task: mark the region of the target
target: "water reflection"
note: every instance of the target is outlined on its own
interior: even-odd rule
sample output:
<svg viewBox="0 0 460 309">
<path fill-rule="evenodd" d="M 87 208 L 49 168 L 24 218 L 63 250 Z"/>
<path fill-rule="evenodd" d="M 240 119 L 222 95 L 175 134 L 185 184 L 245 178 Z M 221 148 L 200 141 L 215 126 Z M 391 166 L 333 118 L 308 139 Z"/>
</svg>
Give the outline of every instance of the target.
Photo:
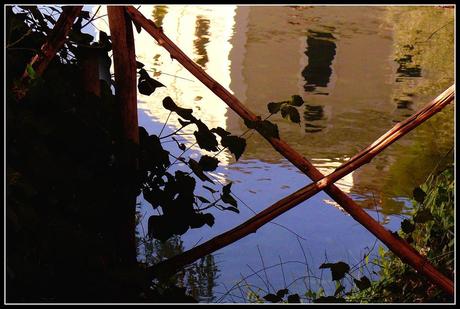
<svg viewBox="0 0 460 309">
<path fill-rule="evenodd" d="M 400 109 L 407 109 L 412 110 L 411 105 L 412 107 L 413 102 L 411 100 L 403 99 L 396 99 L 394 100 L 397 105 L 397 108 Z"/>
<path fill-rule="evenodd" d="M 304 52 L 308 60 L 308 64 L 301 73 L 305 81 L 304 90 L 313 94 L 320 95 L 328 95 L 328 92 L 322 91 L 316 91 L 317 87 L 325 88 L 328 86 L 332 73 L 332 63 L 336 54 L 336 45 L 334 42 L 335 38 L 331 33 L 309 30 L 306 41 L 307 45 L 307 50 Z M 321 105 L 315 105 L 305 104 L 304 118 L 305 122 L 305 133 L 316 133 L 327 127 L 317 123 L 317 121 L 324 119 L 324 107 Z M 335 29 L 333 26 L 331 30 Z M 310 122 L 315 122 L 314 124 Z"/>
<path fill-rule="evenodd" d="M 195 52 L 200 56 L 194 59 L 196 63 L 205 68 L 207 62 L 209 61 L 206 46 L 209 42 L 209 33 L 210 23 L 209 19 L 206 19 L 201 16 L 197 16 L 196 22 L 195 35 L 197 37 L 194 41 Z"/>
<path fill-rule="evenodd" d="M 162 27 L 163 23 L 163 20 L 168 11 L 168 7 L 163 5 L 158 5 L 154 7 L 153 12 L 153 20 L 158 27 Z"/>
<path fill-rule="evenodd" d="M 285 100 L 295 93 L 305 98 L 301 127 L 276 116 L 270 119 L 279 126 L 281 137 L 326 175 L 331 172 L 394 125 L 449 86 L 453 80 L 453 47 L 437 48 L 441 43 L 410 48 L 413 42 L 423 40 L 440 26 L 433 22 L 419 27 L 425 37 L 412 36 L 416 29 L 407 25 L 429 20 L 422 9 L 413 13 L 410 8 L 356 7 L 185 6 L 141 6 L 141 12 L 148 17 L 153 15 L 155 21 L 174 42 L 191 58 L 195 60 L 214 78 L 257 114 L 267 116 L 267 102 Z M 425 178 L 453 140 L 453 107 L 387 149 L 370 163 L 341 179 L 337 184 L 343 190 L 350 193 L 362 207 L 379 210 L 378 218 L 385 223 L 395 222 L 390 215 L 407 212 L 412 191 Z M 219 126 L 235 134 L 247 131 L 243 121 L 218 98 L 197 80 L 143 32 L 136 34 L 136 52 L 138 60 L 157 73 L 155 77 L 168 87 L 159 89 L 151 97 L 139 96 L 140 121 L 141 125 L 150 126 L 150 133 L 159 133 L 163 124 L 168 118 L 167 132 L 177 129 L 177 117 L 168 117 L 169 113 L 161 106 L 161 100 L 169 94 L 181 107 L 194 108 L 194 115 L 212 128 Z M 235 192 L 257 211 L 306 184 L 310 181 L 274 150 L 263 138 L 255 134 L 248 138 L 246 153 L 235 163 L 233 157 L 224 151 L 219 157 L 220 165 L 215 177 L 235 180 Z M 303 235 L 311 235 L 308 245 L 323 253 L 327 242 L 328 256 L 343 257 L 337 248 L 343 245 L 356 254 L 370 238 L 362 229 L 357 235 L 348 232 L 360 226 L 342 215 L 334 217 L 336 204 L 322 192 L 284 217 L 286 225 Z M 274 252 L 292 253 L 291 236 L 268 227 L 257 232 L 257 237 L 247 238 L 224 250 L 227 268 L 221 280 L 228 283 L 237 277 L 242 264 L 250 260 L 256 265 L 260 260 L 252 256 L 257 241 L 263 242 Z M 235 226 L 253 214 L 242 208 L 240 214 L 216 220 L 216 226 L 209 230 L 197 230 L 193 236 L 186 235 L 189 246 Z M 195 282 L 213 277 L 199 273 L 213 273 L 211 262 L 206 271 L 195 270 Z M 189 131 L 184 131 L 179 140 L 189 146 L 195 142 Z M 192 288 L 210 298 L 210 284 Z M 201 151 L 193 147 L 192 152 L 197 158 Z M 421 55 L 433 57 L 420 61 Z M 315 218 L 306 224 L 304 218 Z M 394 15 L 404 17 L 396 21 Z M 392 230 L 400 226 L 396 221 Z M 363 242 L 355 241 L 358 235 Z"/>
<path fill-rule="evenodd" d="M 331 65 L 336 53 L 336 44 L 332 41 L 335 39 L 331 33 L 308 30 L 307 39 L 307 50 L 305 54 L 308 58 L 308 64 L 302 72 L 302 75 L 306 82 L 303 89 L 307 92 L 313 92 L 318 87 L 327 87 L 332 73 Z"/>
<path fill-rule="evenodd" d="M 180 287 L 187 287 L 187 293 L 199 301 L 204 302 L 212 302 L 215 298 L 213 291 L 217 284 L 216 281 L 219 276 L 219 270 L 214 260 L 214 255 L 207 255 L 193 264 L 189 265 L 183 270 L 179 272 L 174 276 L 168 279 L 168 282 L 162 282 L 166 287 L 170 284 L 176 284 Z M 175 236 L 167 241 L 163 242 L 157 240 L 142 238 L 139 254 L 139 260 L 149 266 L 184 252 L 184 243 L 180 237 Z"/>
<path fill-rule="evenodd" d="M 266 104 L 271 101 L 281 101 L 296 93 L 302 95 L 306 101 L 302 119 L 302 128 L 279 117 L 272 120 L 278 125 L 282 138 L 315 164 L 330 162 L 329 171 L 376 139 L 396 122 L 402 120 L 435 95 L 449 82 L 449 76 L 441 80 L 438 75 L 422 77 L 421 48 L 415 41 L 425 41 L 429 34 L 422 35 L 434 26 L 424 27 L 421 32 L 412 31 L 416 37 L 401 38 L 396 44 L 393 37 L 395 31 L 406 27 L 399 27 L 388 17 L 393 10 L 385 7 L 296 7 L 188 6 L 141 6 L 141 12 L 146 16 L 151 16 L 182 49 L 220 83 L 236 95 L 249 108 L 264 117 L 267 113 Z M 171 96 L 180 106 L 193 109 L 198 118 L 212 127 L 220 126 L 236 134 L 242 133 L 247 129 L 240 118 L 178 63 L 170 59 L 169 54 L 154 43 L 146 32 L 136 33 L 136 53 L 139 61 L 144 62 L 159 81 L 169 86 L 157 90 L 152 97 L 139 96 L 139 107 L 155 119 L 165 122 L 169 113 L 158 103 L 167 95 Z M 388 165 L 399 166 L 400 158 L 408 155 L 402 147 L 392 146 L 372 162 L 352 174 L 353 182 L 348 185 L 350 192 L 364 196 L 370 192 L 383 195 L 382 210 L 395 208 L 390 204 L 403 192 L 398 189 L 386 189 L 393 180 Z M 241 160 L 254 160 L 282 164 L 283 158 L 261 137 L 253 135 Z M 413 88 L 423 80 L 427 84 L 440 86 L 423 95 L 415 94 Z M 233 159 L 229 153 L 223 152 L 219 158 L 223 165 L 232 165 Z M 180 140 L 190 146 L 194 141 L 186 129 Z M 398 144 L 411 145 L 416 135 L 411 134 Z M 177 127 L 177 117 L 170 117 L 168 124 L 172 129 Z M 399 188 L 413 186 L 414 180 L 409 183 L 398 183 Z M 422 157 L 428 162 L 434 160 L 427 154 Z M 443 56 L 446 68 L 451 59 Z M 106 24 L 100 23 L 101 30 L 107 30 Z M 430 75 L 437 70 L 433 64 Z M 406 189 L 405 196 L 410 196 L 410 190 Z"/>
<path fill-rule="evenodd" d="M 420 77 L 421 75 L 421 69 L 420 65 L 417 64 L 413 65 L 412 63 L 412 59 L 413 55 L 409 54 L 407 54 L 402 57 L 395 60 L 399 65 L 397 72 L 399 77 Z M 397 77 L 396 81 L 399 82 L 403 79 Z"/>
<path fill-rule="evenodd" d="M 153 16 L 157 25 L 161 25 L 164 31 L 173 41 L 177 43 L 186 54 L 201 66 L 223 86 L 229 88 L 230 78 L 230 63 L 229 54 L 231 47 L 228 41 L 233 31 L 235 6 L 217 6 L 213 7 L 205 6 L 148 6 L 143 6 L 139 9 L 146 16 Z M 179 105 L 185 108 L 193 108 L 195 116 L 211 127 L 218 127 L 226 128 L 226 116 L 227 106 L 208 89 L 204 86 L 190 73 L 177 62 L 172 60 L 167 51 L 157 45 L 149 35 L 143 31 L 139 34 L 135 33 L 137 60 L 143 62 L 159 81 L 168 86 L 157 90 L 151 97 L 139 96 L 139 108 L 147 112 L 153 118 L 159 121 L 168 121 L 167 126 L 173 130 L 180 127 L 175 114 L 168 118 L 169 112 L 162 107 L 161 102 L 165 96 L 169 96 Z M 181 131 L 180 141 L 198 151 L 197 145 L 193 146 L 194 141 L 192 133 L 195 129 L 191 126 Z M 218 157 L 224 165 L 231 159 L 230 153 L 224 152 Z"/>
<path fill-rule="evenodd" d="M 410 88 L 416 80 L 422 76 L 422 69 L 420 65 L 414 62 L 414 46 L 410 44 L 404 44 L 401 51 L 404 55 L 395 59 L 395 62 L 399 65 L 396 71 L 397 74 L 395 80 L 396 83 L 400 83 L 404 88 Z M 398 122 L 407 117 L 410 116 L 409 112 L 413 111 L 413 107 L 414 103 L 412 98 L 414 97 L 414 93 L 403 93 L 398 96 L 393 97 L 396 104 L 397 111 L 395 112 L 395 116 L 394 122 Z"/>
<path fill-rule="evenodd" d="M 323 106 L 319 105 L 315 106 L 313 105 L 305 104 L 304 118 L 305 122 L 305 132 L 307 133 L 311 133 L 320 132 L 325 126 L 318 125 L 314 125 L 310 123 L 307 122 L 310 121 L 316 121 L 324 119 L 324 110 Z"/>
<path fill-rule="evenodd" d="M 156 6 L 148 12 L 149 8 L 142 6 L 146 16 L 153 14 L 156 22 L 161 23 L 165 31 L 191 58 L 196 60 L 207 72 L 238 97 L 248 108 L 263 116 L 267 114 L 266 104 L 271 101 L 283 100 L 298 92 L 307 101 L 303 108 L 302 129 L 284 119 L 273 117 L 279 128 L 283 139 L 319 167 L 326 159 L 330 171 L 373 141 L 397 122 L 412 113 L 424 98 L 407 91 L 401 92 L 398 88 L 411 89 L 415 79 L 421 79 L 422 66 L 416 61 L 410 39 L 399 44 L 399 56 L 394 57 L 393 24 L 387 19 L 388 9 L 383 7 L 306 7 L 166 6 Z M 169 115 L 157 102 L 168 94 L 181 106 L 194 109 L 196 115 L 211 127 L 222 127 L 238 135 L 247 130 L 240 118 L 212 93 L 198 82 L 177 62 L 170 60 L 169 55 L 141 33 L 136 39 L 136 50 L 140 61 L 151 62 L 152 68 L 158 73 L 157 78 L 169 87 L 160 89 L 151 98 L 140 97 L 140 108 L 145 109 L 152 117 L 164 121 Z M 352 174 L 346 190 L 364 196 L 371 192 L 376 195 L 383 194 L 382 199 L 375 199 L 383 211 L 398 208 L 394 199 L 399 196 L 383 189 L 391 180 L 387 164 L 396 164 L 405 151 L 395 147 L 391 147 L 371 163 Z M 253 135 L 241 160 L 257 160 L 279 164 L 283 159 L 259 136 Z M 230 153 L 223 152 L 220 156 L 223 165 L 233 163 Z M 185 130 L 181 140 L 190 146 L 194 141 Z M 177 127 L 177 120 L 172 117 L 167 126 Z M 361 202 L 365 208 L 376 202 Z M 400 143 L 409 144 L 410 136 Z M 412 187 L 412 183 L 398 185 Z"/>
</svg>

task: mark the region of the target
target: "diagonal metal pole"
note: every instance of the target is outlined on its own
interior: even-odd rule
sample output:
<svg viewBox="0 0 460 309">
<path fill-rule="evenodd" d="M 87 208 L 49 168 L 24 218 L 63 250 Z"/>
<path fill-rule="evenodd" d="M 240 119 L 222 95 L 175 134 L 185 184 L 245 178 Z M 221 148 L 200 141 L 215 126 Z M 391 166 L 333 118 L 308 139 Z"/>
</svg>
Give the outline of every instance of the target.
<svg viewBox="0 0 460 309">
<path fill-rule="evenodd" d="M 333 184 L 324 189 L 335 201 L 357 221 L 372 233 L 390 249 L 394 253 L 404 261 L 425 275 L 432 281 L 441 287 L 448 293 L 453 295 L 453 282 L 445 277 L 429 263 L 413 248 L 408 243 L 392 234 L 375 220 L 360 207 L 346 194 Z M 255 121 L 259 120 L 257 116 L 248 109 L 233 95 L 210 76 L 184 53 L 163 33 L 162 29 L 157 27 L 154 22 L 148 19 L 132 6 L 127 6 L 126 10 L 134 23 L 140 26 L 152 36 L 162 46 L 170 53 L 171 57 L 177 60 L 197 78 L 220 98 L 243 119 L 249 121 Z M 308 161 L 308 160 L 298 153 L 284 141 L 278 138 L 268 136 L 264 136 L 273 147 L 277 151 L 281 154 L 300 170 L 307 175 L 314 181 L 319 181 L 325 176 Z"/>
</svg>

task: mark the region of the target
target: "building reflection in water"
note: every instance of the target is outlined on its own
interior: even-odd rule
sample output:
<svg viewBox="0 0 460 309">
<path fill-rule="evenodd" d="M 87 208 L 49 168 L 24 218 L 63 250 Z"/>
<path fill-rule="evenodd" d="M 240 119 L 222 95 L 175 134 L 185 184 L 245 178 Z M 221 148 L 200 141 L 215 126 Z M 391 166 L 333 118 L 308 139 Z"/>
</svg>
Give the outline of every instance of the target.
<svg viewBox="0 0 460 309">
<path fill-rule="evenodd" d="M 328 93 L 323 91 L 317 91 L 317 87 L 325 88 L 328 86 L 332 73 L 332 62 L 336 54 L 336 45 L 334 42 L 335 39 L 331 33 L 327 32 L 322 32 L 309 30 L 307 37 L 307 50 L 304 52 L 308 60 L 308 65 L 303 69 L 302 74 L 305 81 L 304 90 L 312 94 L 321 95 L 328 95 Z M 304 124 L 306 133 L 313 133 L 320 132 L 325 126 L 318 124 L 318 121 L 324 119 L 324 109 L 322 105 L 315 105 L 305 104 L 304 118 L 305 122 Z"/>
<path fill-rule="evenodd" d="M 308 30 L 307 39 L 307 50 L 304 52 L 308 59 L 308 64 L 302 72 L 302 76 L 304 77 L 306 83 L 303 88 L 307 92 L 314 92 L 317 87 L 327 87 L 328 83 L 329 83 L 332 72 L 331 64 L 336 54 L 336 45 L 334 42 L 335 38 L 331 33 Z"/>
<path fill-rule="evenodd" d="M 157 26 L 161 26 L 170 39 L 178 45 L 188 56 L 199 64 L 210 75 L 226 88 L 230 90 L 230 68 L 231 62 L 229 54 L 232 47 L 229 41 L 233 34 L 234 18 L 236 6 L 189 6 L 170 5 L 168 6 L 141 6 L 140 11 L 146 16 L 152 16 Z M 180 127 L 175 114 L 168 119 L 169 112 L 163 108 L 161 102 L 164 97 L 169 96 L 181 107 L 194 109 L 194 116 L 200 119 L 210 127 L 227 127 L 227 105 L 199 81 L 179 63 L 171 58 L 168 52 L 156 43 L 144 30 L 139 33 L 135 33 L 137 60 L 145 64 L 155 78 L 168 87 L 159 88 L 150 97 L 139 95 L 138 101 L 140 109 L 158 122 L 169 121 L 166 132 L 170 132 Z M 195 141 L 193 135 L 194 127 L 190 126 L 180 132 L 180 141 L 190 147 Z M 232 157 L 228 152 L 224 151 L 218 157 L 222 165 L 226 165 Z M 207 153 L 194 145 L 192 149 L 196 152 Z"/>
</svg>

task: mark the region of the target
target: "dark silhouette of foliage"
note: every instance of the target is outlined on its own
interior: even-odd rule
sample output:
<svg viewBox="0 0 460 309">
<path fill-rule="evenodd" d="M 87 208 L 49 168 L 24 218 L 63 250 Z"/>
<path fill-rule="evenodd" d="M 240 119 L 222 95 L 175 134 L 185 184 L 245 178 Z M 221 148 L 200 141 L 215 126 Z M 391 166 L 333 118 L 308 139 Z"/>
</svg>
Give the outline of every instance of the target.
<svg viewBox="0 0 460 309">
<path fill-rule="evenodd" d="M 106 54 L 111 48 L 110 38 L 102 32 L 99 42 L 93 42 L 93 37 L 82 32 L 82 22 L 89 19 L 89 12 L 83 11 L 74 26 L 64 47 L 49 65 L 43 76 L 37 76 L 28 62 L 46 40 L 46 36 L 55 20 L 35 6 L 23 6 L 14 11 L 11 6 L 6 6 L 7 56 L 7 137 L 7 266 L 8 302 L 124 302 L 155 301 L 194 302 L 185 289 L 171 285 L 161 291 L 151 289 L 151 282 L 141 265 L 127 265 L 123 260 L 125 246 L 119 242 L 119 226 L 127 219 L 120 215 L 126 201 L 142 193 L 153 208 L 161 207 L 164 215 L 150 217 L 149 234 L 164 241 L 175 235 L 181 235 L 191 228 L 199 228 L 204 225 L 213 226 L 215 217 L 197 210 L 196 200 L 211 203 L 204 197 L 195 197 L 196 180 L 185 171 L 166 172 L 171 163 L 169 152 L 163 149 L 160 138 L 139 127 L 139 145 L 126 144 L 120 139 L 121 127 L 110 85 L 101 80 L 101 97 L 85 92 L 80 74 L 79 46 L 90 46 Z M 182 109 L 176 105 L 173 110 L 183 118 L 198 126 L 197 133 L 204 148 L 217 150 L 216 136 L 199 120 L 193 117 L 191 110 Z M 139 62 L 139 92 L 146 95 L 153 93 L 156 87 L 165 86 L 149 77 Z M 30 77 L 28 94 L 18 102 L 12 90 L 26 68 Z M 196 174 L 216 170 L 219 159 L 204 155 L 194 166 Z M 134 154 L 138 157 L 139 168 L 136 172 L 128 169 L 124 163 L 126 157 Z"/>
</svg>

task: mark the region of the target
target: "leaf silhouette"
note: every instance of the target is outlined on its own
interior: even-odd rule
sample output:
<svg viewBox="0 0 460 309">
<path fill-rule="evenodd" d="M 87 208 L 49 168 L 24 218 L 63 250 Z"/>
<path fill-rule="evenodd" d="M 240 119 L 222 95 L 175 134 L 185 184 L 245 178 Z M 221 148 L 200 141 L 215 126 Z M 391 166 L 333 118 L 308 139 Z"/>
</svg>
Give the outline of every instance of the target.
<svg viewBox="0 0 460 309">
<path fill-rule="evenodd" d="M 145 69 L 140 69 L 139 72 L 140 76 L 138 82 L 138 89 L 141 94 L 149 96 L 150 95 L 154 92 L 156 88 L 161 87 L 165 87 L 163 84 L 154 79 L 150 77 Z"/>
<path fill-rule="evenodd" d="M 196 176 L 197 176 L 203 181 L 208 181 L 212 183 L 214 182 L 209 178 L 209 177 L 205 175 L 202 168 L 200 164 L 193 159 L 190 158 L 188 162 L 189 166 L 192 170 Z"/>
<path fill-rule="evenodd" d="M 281 114 L 283 118 L 288 119 L 295 123 L 300 123 L 300 117 L 299 113 L 295 107 L 287 105 L 286 105 L 281 108 Z"/>
<path fill-rule="evenodd" d="M 231 193 L 231 189 L 232 183 L 230 183 L 224 186 L 222 191 L 221 198 L 223 202 L 231 205 L 237 208 L 237 201 L 230 195 Z"/>
<path fill-rule="evenodd" d="M 267 104 L 268 111 L 272 114 L 275 114 L 279 112 L 282 106 L 288 103 L 287 101 L 282 101 L 284 102 L 271 102 Z"/>
<path fill-rule="evenodd" d="M 223 207 L 224 210 L 227 210 L 232 211 L 239 214 L 241 212 L 235 207 Z"/>
<path fill-rule="evenodd" d="M 194 132 L 194 135 L 199 146 L 201 148 L 205 150 L 212 151 L 217 151 L 218 142 L 216 137 L 209 129 L 206 125 L 199 120 L 194 124 L 197 124 L 199 130 Z"/>
<path fill-rule="evenodd" d="M 179 107 L 171 98 L 171 97 L 168 96 L 163 99 L 163 107 L 166 109 L 176 113 L 183 118 L 187 120 L 189 120 L 193 122 L 197 120 L 196 119 L 192 114 L 193 110 Z"/>
<path fill-rule="evenodd" d="M 223 147 L 227 147 L 235 156 L 236 160 L 238 160 L 243 153 L 246 147 L 246 140 L 243 138 L 237 136 L 229 135 L 227 136 L 222 137 L 221 144 Z"/>
<path fill-rule="evenodd" d="M 215 171 L 218 166 L 219 160 L 216 158 L 205 155 L 203 155 L 198 163 L 201 167 L 203 171 Z"/>
<path fill-rule="evenodd" d="M 279 133 L 277 125 L 270 122 L 271 121 L 265 120 L 259 120 L 253 121 L 249 120 L 245 120 L 245 125 L 250 129 L 256 129 L 259 133 L 268 138 L 274 137 L 275 138 L 279 138 Z"/>
<path fill-rule="evenodd" d="M 231 135 L 231 133 L 227 131 L 220 127 L 216 127 L 218 128 L 214 128 L 210 130 L 212 132 L 217 134 L 221 137 L 225 137 L 226 136 Z"/>
<path fill-rule="evenodd" d="M 201 196 L 196 195 L 195 197 L 201 201 L 203 203 L 209 203 L 211 202 L 207 199 Z"/>
<path fill-rule="evenodd" d="M 359 279 L 360 280 L 354 279 L 354 281 L 357 287 L 361 290 L 363 290 L 369 288 L 371 285 L 371 283 L 369 279 L 365 276 L 364 276 Z"/>
<path fill-rule="evenodd" d="M 266 300 L 270 302 L 275 303 L 282 301 L 282 299 L 278 296 L 270 293 L 262 297 Z"/>
<path fill-rule="evenodd" d="M 426 194 L 420 187 L 416 187 L 413 191 L 413 196 L 415 200 L 421 204 L 423 203 L 426 196 Z"/>
<path fill-rule="evenodd" d="M 281 289 L 277 291 L 276 295 L 281 298 L 283 298 L 287 293 L 288 295 L 289 290 L 287 289 Z"/>
<path fill-rule="evenodd" d="M 207 186 L 203 185 L 202 187 L 211 192 L 212 193 L 214 193 L 219 192 Z"/>
<path fill-rule="evenodd" d="M 341 261 L 340 261 L 336 263 L 324 263 L 318 268 L 322 269 L 326 268 L 330 268 L 332 273 L 332 280 L 341 280 L 350 269 L 349 265 L 348 264 Z"/>
<path fill-rule="evenodd" d="M 190 228 L 199 228 L 206 224 L 211 227 L 215 224 L 214 223 L 215 220 L 213 215 L 208 213 L 209 214 L 193 214 L 189 219 Z"/>
<path fill-rule="evenodd" d="M 406 219 L 401 222 L 401 228 L 404 233 L 408 234 L 412 233 L 415 229 L 415 225 L 411 223 L 411 221 L 407 219 Z"/>
<path fill-rule="evenodd" d="M 300 303 L 300 298 L 298 294 L 291 294 L 293 295 L 289 295 L 287 299 L 288 303 Z"/>
<path fill-rule="evenodd" d="M 290 105 L 298 107 L 302 106 L 304 103 L 304 101 L 302 97 L 298 95 L 294 95 L 291 97 L 291 101 L 289 103 Z"/>
</svg>

